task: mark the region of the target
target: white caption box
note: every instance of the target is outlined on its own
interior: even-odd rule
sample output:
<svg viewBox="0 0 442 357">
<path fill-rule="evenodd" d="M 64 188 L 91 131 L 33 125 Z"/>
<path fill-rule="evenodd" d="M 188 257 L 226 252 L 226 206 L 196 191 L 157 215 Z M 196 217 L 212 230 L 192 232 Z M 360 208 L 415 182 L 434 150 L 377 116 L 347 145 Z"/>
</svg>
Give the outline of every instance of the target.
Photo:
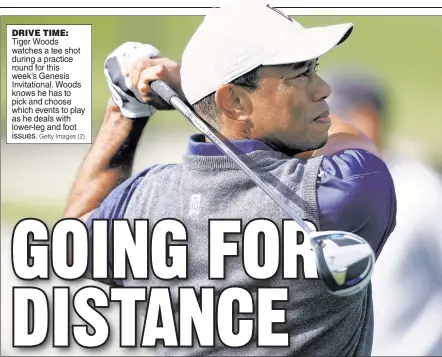
<svg viewBox="0 0 442 357">
<path fill-rule="evenodd" d="M 91 75 L 91 25 L 7 25 L 7 143 L 91 143 L 92 122 Z"/>
</svg>

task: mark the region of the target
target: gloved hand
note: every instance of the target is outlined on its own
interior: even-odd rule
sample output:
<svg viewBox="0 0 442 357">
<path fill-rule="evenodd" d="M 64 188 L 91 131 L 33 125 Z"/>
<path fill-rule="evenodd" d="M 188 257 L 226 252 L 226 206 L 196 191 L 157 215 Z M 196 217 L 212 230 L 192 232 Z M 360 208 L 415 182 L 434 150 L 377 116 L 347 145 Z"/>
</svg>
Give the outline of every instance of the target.
<svg viewBox="0 0 442 357">
<path fill-rule="evenodd" d="M 158 57 L 161 53 L 156 48 L 148 44 L 144 44 L 136 42 L 126 42 L 113 51 L 106 59 L 104 66 L 104 73 L 114 101 L 120 108 L 123 115 L 129 118 L 151 117 L 156 112 L 156 108 L 144 102 L 138 89 L 132 85 L 130 78 L 123 75 L 121 68 L 121 64 L 125 61 L 129 60 L 129 68 L 132 68 L 133 63 L 142 59 Z"/>
</svg>

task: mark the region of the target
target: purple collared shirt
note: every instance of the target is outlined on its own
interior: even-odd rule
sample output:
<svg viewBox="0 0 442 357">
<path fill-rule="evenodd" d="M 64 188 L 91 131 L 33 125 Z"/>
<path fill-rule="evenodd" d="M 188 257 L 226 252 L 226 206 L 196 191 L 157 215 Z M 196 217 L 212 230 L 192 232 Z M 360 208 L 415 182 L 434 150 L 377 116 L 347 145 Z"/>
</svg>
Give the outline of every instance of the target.
<svg viewBox="0 0 442 357">
<path fill-rule="evenodd" d="M 321 230 L 340 230 L 352 232 L 364 237 L 371 245 L 378 257 L 386 240 L 395 227 L 396 209 L 396 199 L 393 181 L 389 172 L 384 162 L 372 154 L 363 150 L 349 149 L 325 157 L 320 168 L 321 173 L 317 183 L 317 193 L 319 220 Z M 90 231 L 92 219 L 122 219 L 133 192 L 151 168 L 147 168 L 125 181 L 111 192 L 89 218 L 86 224 Z M 188 147 L 188 154 L 206 156 L 224 155 L 216 145 L 204 141 L 204 137 L 198 133 L 190 137 Z M 274 150 L 265 143 L 255 140 L 239 140 L 231 142 L 240 153 L 249 153 L 256 150 Z M 113 252 L 109 251 L 110 258 Z M 109 244 L 110 250 L 113 245 Z"/>
</svg>

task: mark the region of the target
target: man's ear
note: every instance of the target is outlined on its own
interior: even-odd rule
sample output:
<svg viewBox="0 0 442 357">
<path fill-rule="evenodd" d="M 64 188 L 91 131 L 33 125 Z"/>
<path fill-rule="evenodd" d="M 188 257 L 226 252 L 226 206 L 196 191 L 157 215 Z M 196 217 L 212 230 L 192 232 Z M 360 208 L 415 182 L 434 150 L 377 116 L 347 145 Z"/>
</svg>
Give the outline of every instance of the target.
<svg viewBox="0 0 442 357">
<path fill-rule="evenodd" d="M 221 114 L 230 119 L 237 120 L 248 120 L 253 109 L 253 105 L 248 92 L 243 87 L 235 86 L 230 84 L 226 84 L 219 87 L 215 94 L 215 101 L 219 111 L 221 112 Z"/>
</svg>

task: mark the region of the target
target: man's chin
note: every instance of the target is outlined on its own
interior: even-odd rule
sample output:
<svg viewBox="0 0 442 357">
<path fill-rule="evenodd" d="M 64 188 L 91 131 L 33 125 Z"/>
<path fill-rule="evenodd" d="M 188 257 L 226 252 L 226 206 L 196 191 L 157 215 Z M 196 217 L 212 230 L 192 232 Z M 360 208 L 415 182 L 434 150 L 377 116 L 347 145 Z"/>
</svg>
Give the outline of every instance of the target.
<svg viewBox="0 0 442 357">
<path fill-rule="evenodd" d="M 312 150 L 316 150 L 320 149 L 325 146 L 328 140 L 328 136 L 326 139 L 325 137 L 325 141 L 324 139 L 319 145 L 315 145 L 317 146 L 313 149 L 309 149 Z"/>
<path fill-rule="evenodd" d="M 307 145 L 304 147 L 300 148 L 296 148 L 297 152 L 297 154 L 301 154 L 299 153 L 314 151 L 320 149 L 325 146 L 328 140 L 328 137 L 326 138 L 318 144 L 315 144 Z"/>
<path fill-rule="evenodd" d="M 296 145 L 291 145 L 290 147 L 286 145 L 282 144 L 277 144 L 267 141 L 265 142 L 271 147 L 276 150 L 284 153 L 291 157 L 296 156 L 303 153 L 312 152 L 321 148 L 325 146 L 328 140 L 328 135 L 325 139 L 318 144 L 312 144 L 308 145 L 308 144 L 300 146 Z"/>
<path fill-rule="evenodd" d="M 316 146 L 309 149 L 303 150 L 291 156 L 302 160 L 306 160 L 312 157 L 313 153 L 317 150 L 325 146 L 327 140 L 319 145 L 316 145 Z"/>
</svg>

